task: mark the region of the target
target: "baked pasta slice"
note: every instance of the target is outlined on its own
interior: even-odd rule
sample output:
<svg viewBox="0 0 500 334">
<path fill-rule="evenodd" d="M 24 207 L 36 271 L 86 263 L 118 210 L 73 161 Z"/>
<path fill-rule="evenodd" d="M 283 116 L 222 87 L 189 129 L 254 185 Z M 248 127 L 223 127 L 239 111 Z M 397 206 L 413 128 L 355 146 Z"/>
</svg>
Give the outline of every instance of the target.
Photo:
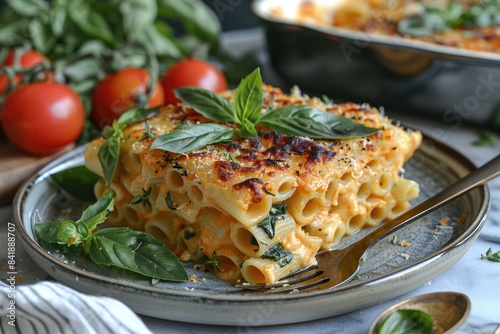
<svg viewBox="0 0 500 334">
<path fill-rule="evenodd" d="M 408 208 L 408 201 L 418 196 L 418 184 L 403 177 L 402 168 L 405 161 L 410 158 L 421 142 L 421 133 L 404 129 L 367 104 L 335 104 L 303 95 L 295 88 L 289 96 L 273 86 L 262 85 L 262 103 L 258 111 L 261 116 L 283 107 L 311 107 L 329 115 L 336 115 L 355 124 L 377 129 L 364 136 L 344 136 L 340 139 L 316 139 L 273 131 L 265 125 L 257 125 L 255 134 L 246 136 L 236 134 L 186 152 L 178 153 L 162 149 L 154 149 L 154 141 L 176 131 L 213 122 L 186 104 L 167 106 L 156 115 L 144 121 L 132 124 L 123 129 L 116 173 L 110 184 L 98 183 L 94 189 L 99 198 L 110 188 L 116 192 L 115 209 L 108 217 L 111 224 L 146 231 L 162 242 L 184 261 L 208 259 L 218 263 L 215 274 L 227 281 L 245 280 L 254 283 L 272 283 L 291 272 L 314 263 L 317 251 L 334 247 L 344 236 L 353 234 L 366 226 L 373 226 L 398 215 Z M 99 158 L 99 152 L 105 140 L 98 139 L 90 143 L 85 153 L 87 167 L 100 175 L 104 175 Z M 237 91 L 227 91 L 219 96 L 237 104 Z M 148 196 L 148 205 L 131 200 L 144 193 Z M 218 122 L 226 129 L 236 128 L 232 122 Z M 304 126 L 304 133 L 310 133 L 309 129 Z M 213 131 L 210 136 L 219 136 Z M 177 141 L 183 138 L 173 136 Z"/>
</svg>

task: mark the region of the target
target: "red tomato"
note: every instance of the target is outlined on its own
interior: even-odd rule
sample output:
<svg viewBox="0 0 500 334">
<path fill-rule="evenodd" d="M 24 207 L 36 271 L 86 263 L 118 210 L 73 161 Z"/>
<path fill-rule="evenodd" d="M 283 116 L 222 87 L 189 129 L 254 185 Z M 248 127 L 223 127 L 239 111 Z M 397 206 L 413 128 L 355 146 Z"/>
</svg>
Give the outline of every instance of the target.
<svg viewBox="0 0 500 334">
<path fill-rule="evenodd" d="M 162 83 L 165 94 L 165 105 L 179 103 L 180 101 L 175 95 L 173 91 L 174 88 L 186 86 L 197 86 L 217 93 L 226 90 L 228 87 L 226 79 L 222 72 L 214 65 L 206 61 L 192 58 L 188 58 L 180 61 L 171 66 L 164 74 L 162 78 Z"/>
<path fill-rule="evenodd" d="M 54 82 L 36 82 L 21 86 L 10 93 L 3 102 L 2 111 L 0 120 L 7 138 L 15 145 L 28 152 L 35 154 L 50 154 L 75 141 L 79 136 L 83 128 L 85 120 L 84 106 L 78 95 L 70 87 Z"/>
<path fill-rule="evenodd" d="M 101 129 L 107 125 L 111 125 L 114 119 L 118 118 L 121 114 L 137 105 L 139 96 L 145 96 L 149 82 L 149 75 L 146 70 L 139 68 L 127 68 L 115 73 L 107 76 L 94 87 L 92 98 L 92 105 L 91 118 Z M 158 81 L 154 86 L 153 90 L 150 96 L 149 107 L 154 107 L 163 105 L 164 96 L 163 89 Z"/>
<path fill-rule="evenodd" d="M 45 56 L 38 52 L 34 50 L 30 50 L 20 56 L 19 60 L 19 64 L 21 68 L 31 68 L 45 60 L 47 60 Z M 0 96 L 4 94 L 9 87 L 8 77 L 5 74 L 0 77 Z M 7 55 L 7 56 L 2 65 L 2 67 L 12 67 L 14 64 L 14 50 L 10 50 Z M 15 75 L 13 84 L 18 84 L 22 78 L 21 74 Z"/>
</svg>

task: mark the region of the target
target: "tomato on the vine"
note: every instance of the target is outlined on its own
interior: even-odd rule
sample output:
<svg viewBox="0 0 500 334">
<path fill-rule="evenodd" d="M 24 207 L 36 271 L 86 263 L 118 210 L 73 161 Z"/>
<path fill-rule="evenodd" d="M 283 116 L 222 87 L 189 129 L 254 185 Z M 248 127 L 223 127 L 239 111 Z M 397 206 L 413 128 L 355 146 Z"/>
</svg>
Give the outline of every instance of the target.
<svg viewBox="0 0 500 334">
<path fill-rule="evenodd" d="M 68 86 L 55 82 L 36 82 L 22 85 L 8 94 L 3 103 L 0 121 L 7 137 L 13 144 L 30 153 L 40 155 L 52 153 L 77 140 L 82 131 L 85 120 L 85 113 L 84 106 L 79 96 Z"/>
<path fill-rule="evenodd" d="M 141 98 L 145 98 L 148 89 L 150 77 L 146 70 L 139 68 L 127 68 L 113 74 L 108 75 L 95 86 L 92 95 L 92 103 L 91 118 L 95 124 L 102 128 L 107 125 L 111 125 L 114 119 L 117 119 L 121 114 L 130 109 L 137 106 Z M 164 95 L 163 90 L 158 80 L 154 85 L 150 95 L 148 107 L 152 108 L 158 106 L 163 105 Z"/>
<path fill-rule="evenodd" d="M 194 86 L 206 89 L 217 93 L 225 90 L 228 88 L 227 81 L 224 75 L 216 66 L 209 62 L 203 60 L 192 58 L 188 58 L 175 63 L 166 70 L 162 78 L 162 83 L 165 94 L 165 105 L 179 103 L 180 101 L 175 95 L 173 91 L 174 88 L 186 86 Z"/>
<path fill-rule="evenodd" d="M 19 60 L 19 65 L 21 69 L 25 69 L 33 67 L 44 61 L 48 60 L 44 55 L 40 53 L 35 50 L 30 50 L 20 55 Z M 9 86 L 9 81 L 8 76 L 4 74 L 0 76 L 0 96 L 4 94 L 8 90 Z M 14 61 L 15 51 L 10 49 L 4 61 L 1 66 L 4 67 L 11 67 L 14 65 Z M 13 79 L 13 84 L 18 84 L 22 78 L 22 74 L 16 74 Z"/>
</svg>

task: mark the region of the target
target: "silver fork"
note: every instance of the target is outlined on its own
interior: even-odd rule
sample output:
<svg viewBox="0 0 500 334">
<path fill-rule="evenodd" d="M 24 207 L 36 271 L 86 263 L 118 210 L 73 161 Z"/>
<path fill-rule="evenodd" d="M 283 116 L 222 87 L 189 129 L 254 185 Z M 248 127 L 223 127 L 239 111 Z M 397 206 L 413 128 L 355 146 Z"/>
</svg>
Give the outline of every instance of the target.
<svg viewBox="0 0 500 334">
<path fill-rule="evenodd" d="M 296 291 L 310 289 L 331 289 L 349 281 L 356 275 L 362 262 L 366 260 L 367 250 L 378 240 L 383 238 L 438 208 L 456 198 L 500 175 L 500 155 L 449 186 L 437 194 L 419 204 L 400 216 L 391 221 L 385 223 L 358 241 L 342 249 L 325 251 L 316 255 L 317 264 L 294 272 L 274 284 L 253 284 L 243 283 L 235 286 L 249 290 L 258 290 L 263 293 L 274 293 Z"/>
</svg>

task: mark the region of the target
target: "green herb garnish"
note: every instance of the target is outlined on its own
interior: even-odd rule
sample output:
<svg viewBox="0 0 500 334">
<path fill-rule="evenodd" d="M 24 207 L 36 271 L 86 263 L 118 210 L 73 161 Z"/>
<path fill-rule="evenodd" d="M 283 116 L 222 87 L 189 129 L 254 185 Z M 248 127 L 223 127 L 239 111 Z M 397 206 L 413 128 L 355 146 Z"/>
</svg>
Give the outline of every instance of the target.
<svg viewBox="0 0 500 334">
<path fill-rule="evenodd" d="M 218 266 L 221 262 L 221 261 L 217 259 L 216 253 L 214 250 L 211 260 L 205 260 L 204 264 L 213 266 L 216 270 L 220 271 L 220 268 Z"/>
<path fill-rule="evenodd" d="M 145 125 L 145 132 L 141 137 L 139 140 L 140 141 L 144 141 L 144 140 L 149 138 L 150 139 L 154 138 L 155 134 L 155 132 L 150 129 L 150 126 L 148 122 L 146 120 Z"/>
<path fill-rule="evenodd" d="M 310 106 L 292 106 L 271 110 L 262 114 L 263 100 L 262 80 L 260 74 L 260 70 L 257 68 L 240 82 L 234 97 L 234 104 L 212 92 L 200 88 L 190 87 L 181 87 L 174 90 L 177 97 L 196 111 L 210 120 L 236 124 L 236 129 L 222 124 L 209 123 L 182 125 L 177 129 L 155 139 L 151 146 L 151 150 L 158 149 L 182 154 L 198 149 L 207 145 L 231 141 L 234 135 L 242 137 L 258 137 L 256 126 L 261 125 L 278 132 L 292 136 L 304 136 L 317 139 L 335 139 L 367 136 L 379 130 L 336 115 Z"/>
<path fill-rule="evenodd" d="M 276 262 L 277 262 L 280 267 L 284 267 L 286 265 L 293 259 L 293 255 L 290 251 L 283 249 L 282 245 L 279 243 L 267 250 L 262 257 L 262 258 L 266 258 L 271 259 Z"/>
<path fill-rule="evenodd" d="M 500 262 L 500 251 L 495 252 L 494 253 L 490 247 L 484 255 L 481 254 L 481 259 L 486 259 L 493 262 Z"/>
<path fill-rule="evenodd" d="M 377 334 L 434 334 L 434 321 L 432 316 L 425 312 L 418 310 L 413 310 L 410 309 L 406 310 L 399 310 L 392 313 L 377 329 Z"/>
<path fill-rule="evenodd" d="M 263 229 L 269 237 L 270 239 L 274 238 L 276 221 L 279 220 L 284 219 L 287 211 L 287 204 L 277 204 L 272 206 L 269 215 L 264 219 L 256 225 Z"/>
<path fill-rule="evenodd" d="M 483 129 L 479 131 L 479 136 L 480 138 L 473 142 L 473 145 L 478 146 L 491 146 L 495 145 L 497 138 L 496 134 L 492 131 Z"/>
<path fill-rule="evenodd" d="M 468 6 L 464 6 L 460 3 L 455 1 L 450 1 L 448 5 L 444 7 L 432 6 L 425 6 L 422 14 L 405 18 L 398 23 L 398 30 L 400 33 L 416 37 L 425 37 L 447 29 L 458 27 L 472 28 L 477 27 L 500 26 L 500 17 L 498 13 L 500 10 L 500 1 L 496 0 L 483 1 L 472 3 Z"/>
<path fill-rule="evenodd" d="M 98 264 L 117 267 L 144 275 L 151 278 L 172 281 L 180 281 L 187 280 L 187 275 L 185 269 L 174 254 L 151 236 L 143 232 L 135 231 L 128 228 L 105 228 L 94 232 L 97 226 L 105 221 L 108 213 L 112 211 L 114 206 L 114 191 L 110 190 L 99 200 L 88 207 L 77 221 L 63 219 L 36 224 L 34 226 L 35 235 L 41 244 L 48 243 L 68 246 L 70 250 L 80 246 L 91 259 Z"/>
<path fill-rule="evenodd" d="M 113 122 L 112 126 L 106 126 L 103 130 L 103 136 L 106 140 L 98 151 L 98 157 L 103 170 L 105 179 L 108 185 L 112 184 L 118 163 L 120 148 L 120 143 L 123 136 L 122 131 L 127 125 L 146 119 L 151 115 L 157 113 L 161 107 L 157 107 L 153 108 L 134 108 L 122 114 L 118 119 Z"/>
<path fill-rule="evenodd" d="M 147 190 L 141 188 L 143 193 L 132 198 L 128 203 L 131 204 L 138 204 L 142 203 L 144 207 L 147 206 L 151 207 L 151 203 L 149 197 L 151 193 L 152 189 L 151 185 Z"/>
<path fill-rule="evenodd" d="M 177 206 L 174 205 L 172 197 L 170 192 L 168 192 L 165 198 L 166 203 L 168 208 L 171 210 L 177 210 Z"/>
</svg>

